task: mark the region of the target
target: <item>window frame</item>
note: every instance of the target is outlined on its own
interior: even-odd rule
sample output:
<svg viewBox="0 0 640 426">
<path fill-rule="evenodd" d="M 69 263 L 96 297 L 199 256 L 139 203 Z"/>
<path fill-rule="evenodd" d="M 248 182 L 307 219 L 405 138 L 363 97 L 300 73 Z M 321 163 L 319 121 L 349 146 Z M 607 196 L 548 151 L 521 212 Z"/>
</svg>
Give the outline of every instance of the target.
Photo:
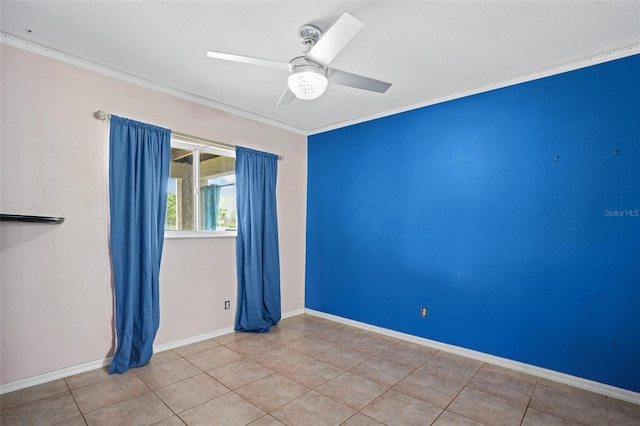
<svg viewBox="0 0 640 426">
<path fill-rule="evenodd" d="M 194 230 L 169 230 L 165 229 L 164 234 L 165 239 L 200 238 L 208 238 L 237 237 L 237 231 L 221 230 L 201 230 L 200 215 L 200 153 L 204 152 L 232 158 L 236 157 L 235 150 L 227 148 L 223 148 L 210 144 L 187 141 L 176 137 L 171 137 L 171 148 L 187 149 L 193 151 L 192 177 L 193 203 L 193 218 Z M 169 176 L 170 180 L 173 177 Z"/>
</svg>

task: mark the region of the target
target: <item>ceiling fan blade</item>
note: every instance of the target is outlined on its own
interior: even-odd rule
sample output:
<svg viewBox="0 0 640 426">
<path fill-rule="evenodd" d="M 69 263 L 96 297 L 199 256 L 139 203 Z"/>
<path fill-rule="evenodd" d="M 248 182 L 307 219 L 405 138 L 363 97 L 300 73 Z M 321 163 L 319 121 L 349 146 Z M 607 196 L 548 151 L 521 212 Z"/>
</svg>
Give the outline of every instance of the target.
<svg viewBox="0 0 640 426">
<path fill-rule="evenodd" d="M 324 33 L 320 39 L 307 54 L 306 58 L 326 67 L 363 27 L 363 23 L 345 11 L 342 16 Z"/>
<path fill-rule="evenodd" d="M 282 94 L 279 100 L 276 105 L 277 106 L 286 105 L 292 102 L 295 98 L 295 94 L 290 90 L 288 86 L 287 86 L 285 90 Z"/>
<path fill-rule="evenodd" d="M 359 75 L 335 69 L 329 69 L 328 74 L 328 79 L 330 83 L 376 92 L 381 93 L 385 93 L 392 84 L 382 81 Z"/>
<path fill-rule="evenodd" d="M 246 56 L 230 54 L 221 52 L 207 51 L 207 56 L 212 58 L 225 60 L 244 63 L 254 65 L 264 66 L 278 69 L 289 70 L 289 63 L 281 62 L 258 58 Z"/>
</svg>

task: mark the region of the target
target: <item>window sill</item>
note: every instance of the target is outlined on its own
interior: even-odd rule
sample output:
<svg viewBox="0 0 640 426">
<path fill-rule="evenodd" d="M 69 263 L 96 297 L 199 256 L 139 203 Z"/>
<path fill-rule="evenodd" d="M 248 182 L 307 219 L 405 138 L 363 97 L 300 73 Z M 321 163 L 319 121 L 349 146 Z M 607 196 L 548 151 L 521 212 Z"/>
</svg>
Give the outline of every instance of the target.
<svg viewBox="0 0 640 426">
<path fill-rule="evenodd" d="M 204 232 L 182 231 L 165 231 L 164 236 L 165 239 L 205 238 L 227 238 L 231 237 L 233 238 L 237 237 L 237 231 L 218 231 Z"/>
</svg>

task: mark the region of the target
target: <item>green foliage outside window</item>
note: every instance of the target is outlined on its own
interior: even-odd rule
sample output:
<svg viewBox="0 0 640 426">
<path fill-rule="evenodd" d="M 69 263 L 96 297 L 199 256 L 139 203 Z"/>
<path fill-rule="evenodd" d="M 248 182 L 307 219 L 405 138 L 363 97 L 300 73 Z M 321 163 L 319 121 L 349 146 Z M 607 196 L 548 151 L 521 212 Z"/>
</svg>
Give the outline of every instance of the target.
<svg viewBox="0 0 640 426">
<path fill-rule="evenodd" d="M 176 209 L 176 194 L 170 193 L 168 194 L 167 203 L 166 218 L 165 225 L 165 229 L 170 230 L 177 230 Z"/>
</svg>

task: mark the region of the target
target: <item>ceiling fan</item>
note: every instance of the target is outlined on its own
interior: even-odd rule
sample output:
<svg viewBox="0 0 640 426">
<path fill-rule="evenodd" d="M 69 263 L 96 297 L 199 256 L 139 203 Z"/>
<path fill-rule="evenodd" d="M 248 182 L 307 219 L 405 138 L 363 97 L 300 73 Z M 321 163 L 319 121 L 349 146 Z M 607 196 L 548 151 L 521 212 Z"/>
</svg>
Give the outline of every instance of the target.
<svg viewBox="0 0 640 426">
<path fill-rule="evenodd" d="M 207 56 L 213 58 L 269 67 L 290 71 L 287 87 L 276 104 L 280 106 L 289 103 L 296 98 L 304 100 L 316 99 L 324 93 L 329 82 L 335 84 L 381 93 L 385 93 L 392 84 L 386 82 L 332 68 L 328 66 L 337 55 L 363 27 L 363 23 L 345 11 L 342 16 L 323 34 L 318 27 L 308 24 L 303 26 L 298 30 L 301 42 L 305 47 L 304 55 L 294 58 L 288 63 L 252 57 L 213 51 L 208 51 Z"/>
</svg>

